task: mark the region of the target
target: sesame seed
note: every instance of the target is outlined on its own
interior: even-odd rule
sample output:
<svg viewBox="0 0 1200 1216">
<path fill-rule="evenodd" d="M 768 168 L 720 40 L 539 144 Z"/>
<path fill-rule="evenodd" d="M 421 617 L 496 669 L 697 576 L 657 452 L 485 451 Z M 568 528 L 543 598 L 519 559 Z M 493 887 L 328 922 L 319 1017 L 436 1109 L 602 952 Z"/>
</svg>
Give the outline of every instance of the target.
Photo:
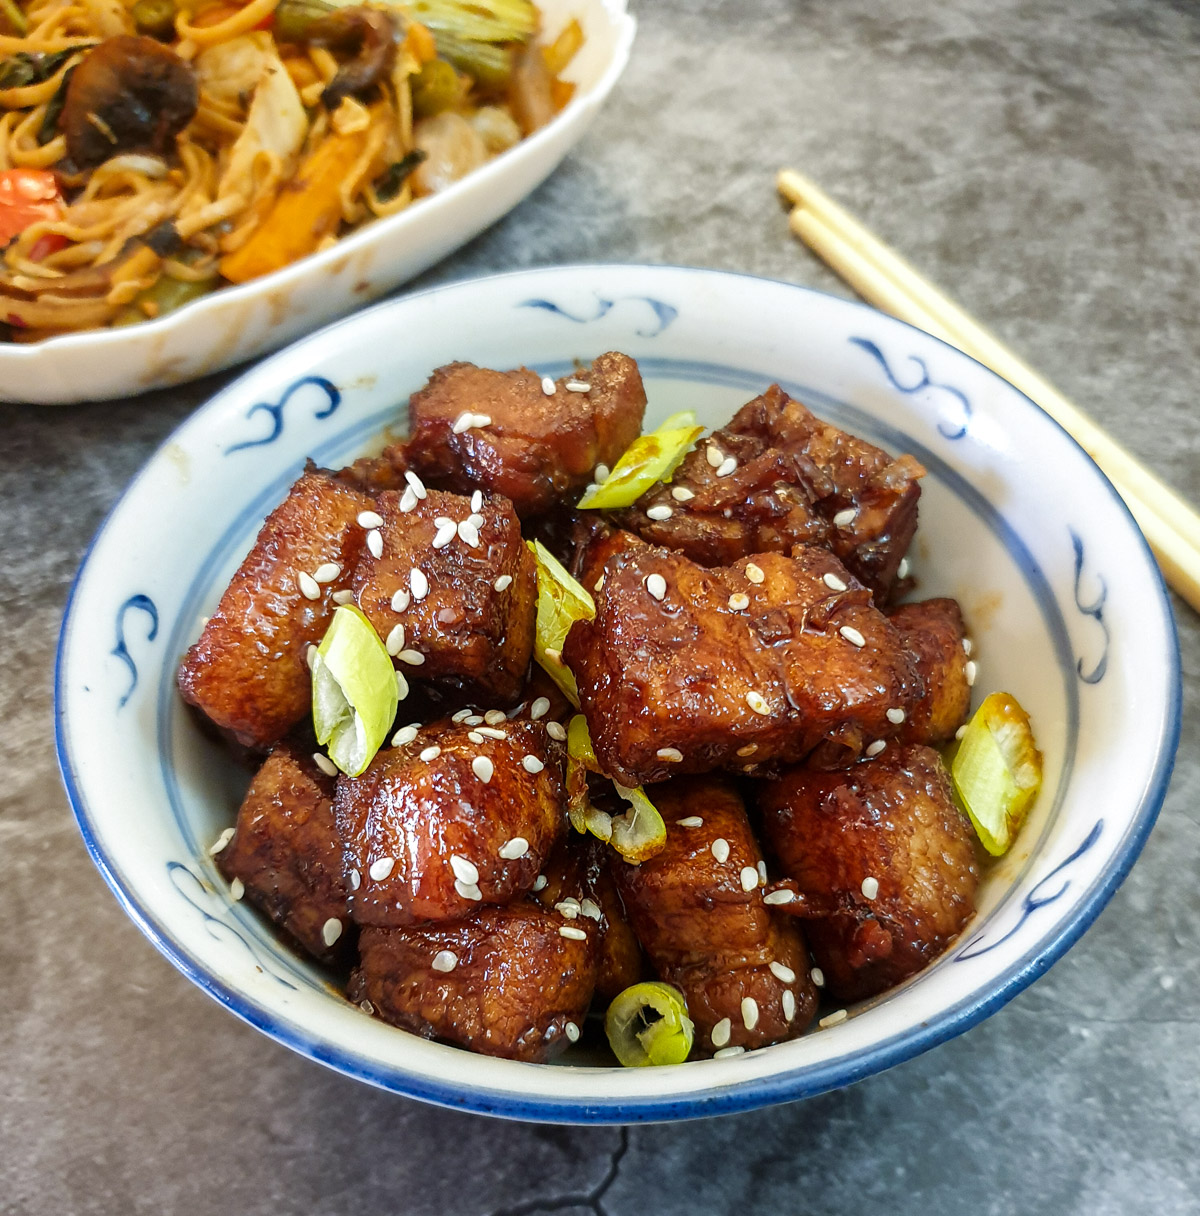
<svg viewBox="0 0 1200 1216">
<path fill-rule="evenodd" d="M 419 724 L 413 723 L 400 728 L 394 735 L 392 741 L 392 746 L 403 746 L 415 741 L 419 732 Z"/>
<path fill-rule="evenodd" d="M 471 742 L 478 745 L 483 743 L 485 737 L 476 730 L 468 731 L 467 739 Z"/>
<path fill-rule="evenodd" d="M 850 525 L 854 520 L 857 514 L 857 508 L 849 508 L 838 512 L 833 518 L 833 524 L 837 527 L 845 527 Z"/>
<path fill-rule="evenodd" d="M 437 758 L 441 755 L 441 746 L 433 745 L 422 750 L 419 754 L 419 759 L 423 762 L 429 762 Z"/>
<path fill-rule="evenodd" d="M 230 895 L 234 901 L 240 901 L 243 897 L 245 893 L 245 887 L 243 882 L 240 878 L 236 877 L 230 882 Z"/>
<path fill-rule="evenodd" d="M 385 648 L 390 656 L 395 656 L 403 649 L 405 640 L 405 629 L 403 624 L 396 624 L 389 633 L 385 641 Z"/>
<path fill-rule="evenodd" d="M 714 1052 L 713 1058 L 718 1059 L 729 1058 L 745 1054 L 746 1050 L 743 1046 L 730 1046 Z"/>
<path fill-rule="evenodd" d="M 580 910 L 583 915 L 595 921 L 599 922 L 603 915 L 601 909 L 597 903 L 589 898 L 585 898 L 581 901 Z"/>
<path fill-rule="evenodd" d="M 754 890 L 758 885 L 759 877 L 758 872 L 756 867 L 748 866 L 741 869 L 740 874 L 740 881 L 742 889 L 747 892 Z"/>
<path fill-rule="evenodd" d="M 480 542 L 478 530 L 476 526 L 468 519 L 461 522 L 457 525 L 457 531 L 459 538 L 471 548 L 478 547 Z"/>
<path fill-rule="evenodd" d="M 865 646 L 866 642 L 865 638 L 861 632 L 852 626 L 843 626 L 838 630 L 841 636 L 855 646 L 861 648 Z"/>
<path fill-rule="evenodd" d="M 656 752 L 656 757 L 661 760 L 672 763 L 680 763 L 683 759 L 683 754 L 679 749 L 672 747 L 659 748 Z"/>
<path fill-rule="evenodd" d="M 611 471 L 606 464 L 602 463 L 596 465 L 593 475 L 595 482 L 599 485 L 603 484 L 611 477 Z"/>
<path fill-rule="evenodd" d="M 483 722 L 484 718 L 479 714 L 472 712 L 464 720 L 465 724 L 472 727 L 477 726 Z M 474 741 L 478 742 L 482 740 L 481 739 Z"/>
<path fill-rule="evenodd" d="M 540 874 L 535 880 L 532 889 L 535 892 L 543 890 L 548 884 L 548 880 L 546 876 Z"/>
<path fill-rule="evenodd" d="M 657 505 L 650 508 L 646 511 L 647 518 L 654 521 L 664 521 L 672 517 L 673 511 L 671 507 L 664 505 Z"/>
<path fill-rule="evenodd" d="M 544 651 L 545 656 L 553 662 L 561 661 L 561 650 L 556 648 L 546 647 Z"/>
<path fill-rule="evenodd" d="M 689 816 L 676 821 L 677 825 L 686 828 L 700 828 L 703 824 L 703 818 L 700 816 Z"/>
<path fill-rule="evenodd" d="M 667 587 L 665 579 L 661 574 L 654 573 L 646 577 L 645 584 L 646 588 L 649 594 L 658 601 L 662 601 L 666 594 Z"/>
<path fill-rule="evenodd" d="M 847 1019 L 849 1013 L 844 1009 L 840 1009 L 820 1019 L 818 1024 L 821 1029 L 825 1029 L 841 1023 Z"/>
<path fill-rule="evenodd" d="M 679 502 L 686 502 L 694 499 L 695 495 L 691 490 L 683 486 L 676 486 L 671 489 L 671 494 L 672 498 Z"/>
<path fill-rule="evenodd" d="M 406 677 L 403 672 L 397 670 L 395 674 L 396 676 L 398 699 L 402 701 L 406 699 L 410 692 L 410 688 Z"/>
<path fill-rule="evenodd" d="M 590 384 L 577 379 L 570 379 L 565 382 L 564 387 L 569 391 L 579 393 L 589 392 Z"/>
<path fill-rule="evenodd" d="M 969 657 L 972 654 L 973 646 L 972 638 L 967 637 L 962 638 L 962 648 L 965 655 Z"/>
<path fill-rule="evenodd" d="M 457 417 L 452 425 L 452 434 L 460 434 L 466 431 L 472 425 L 474 416 L 468 412 L 464 412 Z"/>
<path fill-rule="evenodd" d="M 577 918 L 581 910 L 581 906 L 577 900 L 572 899 L 568 899 L 559 902 L 554 905 L 554 910 L 568 920 L 573 920 Z"/>
<path fill-rule="evenodd" d="M 372 1003 L 369 999 L 365 999 L 360 1002 L 358 1007 L 365 1013 L 371 1016 L 374 1012 L 374 1007 Z"/>
<path fill-rule="evenodd" d="M 877 897 L 879 890 L 879 884 L 876 878 L 869 876 L 863 879 L 861 886 L 861 891 L 864 897 L 868 900 L 873 900 Z"/>
<path fill-rule="evenodd" d="M 329 918 L 324 923 L 322 929 L 322 938 L 326 947 L 332 947 L 341 936 L 343 931 L 343 926 L 341 921 L 337 918 Z"/>
<path fill-rule="evenodd" d="M 744 571 L 747 578 L 754 584 L 762 584 L 765 579 L 765 574 L 759 566 L 753 563 L 748 563 Z"/>
<path fill-rule="evenodd" d="M 564 1030 L 566 1037 L 572 1044 L 579 1040 L 581 1032 L 577 1024 L 571 1021 L 564 1023 Z"/>
<path fill-rule="evenodd" d="M 399 508 L 402 513 L 409 513 L 415 508 L 418 502 L 418 497 L 409 485 L 404 491 L 400 500 Z"/>
<path fill-rule="evenodd" d="M 847 584 L 835 574 L 831 573 L 827 573 L 823 575 L 823 581 L 828 588 L 836 592 L 843 592 L 847 590 Z"/>
<path fill-rule="evenodd" d="M 584 930 L 571 925 L 559 926 L 559 936 L 573 940 L 587 941 L 587 934 Z"/>
<path fill-rule="evenodd" d="M 453 952 L 449 950 L 443 950 L 436 953 L 431 963 L 432 970 L 444 973 L 452 972 L 457 965 L 458 961 L 457 955 Z"/>
<path fill-rule="evenodd" d="M 741 999 L 740 1008 L 743 1023 L 747 1030 L 752 1030 L 757 1026 L 759 1019 L 759 1010 L 756 1000 L 751 997 L 745 997 Z"/>
<path fill-rule="evenodd" d="M 961 740 L 967 732 L 968 727 L 966 723 L 965 723 L 956 729 L 955 736 L 956 740 Z"/>
<path fill-rule="evenodd" d="M 454 538 L 457 532 L 457 526 L 454 521 L 447 521 L 447 523 L 439 525 L 432 541 L 432 547 L 435 549 L 441 549 L 448 545 Z"/>
<path fill-rule="evenodd" d="M 476 902 L 482 901 L 482 894 L 477 884 L 470 883 L 466 883 L 461 880 L 456 880 L 454 884 L 456 893 L 462 898 L 468 900 Z"/>
<path fill-rule="evenodd" d="M 502 592 L 508 588 L 513 582 L 512 576 L 505 574 L 497 578 L 493 585 L 494 589 L 498 592 Z"/>
<path fill-rule="evenodd" d="M 782 994 L 781 999 L 781 1005 L 784 1016 L 786 1022 L 789 1023 L 794 1019 L 796 1011 L 796 1002 L 794 994 L 790 989 L 785 989 Z"/>
<path fill-rule="evenodd" d="M 709 1036 L 714 1047 L 723 1047 L 729 1042 L 732 1027 L 730 1019 L 726 1017 L 717 1022 L 712 1028 Z"/>
<path fill-rule="evenodd" d="M 906 557 L 901 559 L 897 569 L 897 577 L 902 580 L 908 576 L 910 568 L 909 559 Z"/>
<path fill-rule="evenodd" d="M 395 864 L 395 859 L 389 856 L 380 858 L 371 864 L 368 870 L 369 878 L 378 881 L 386 880 L 393 871 Z"/>
<path fill-rule="evenodd" d="M 495 726 L 507 721 L 507 716 L 504 711 L 493 709 L 486 712 L 484 716 L 485 722 L 491 726 Z"/>
<path fill-rule="evenodd" d="M 767 871 L 766 862 L 760 859 L 756 866 L 756 869 L 759 877 L 760 884 L 765 885 L 767 881 Z"/>
<path fill-rule="evenodd" d="M 536 721 L 545 715 L 550 710 L 550 700 L 546 697 L 542 696 L 535 699 L 532 703 L 530 709 L 530 715 L 531 719 Z"/>
<path fill-rule="evenodd" d="M 876 740 L 869 744 L 865 750 L 865 754 L 869 757 L 874 757 L 882 753 L 885 749 L 887 745 L 884 740 Z"/>
<path fill-rule="evenodd" d="M 567 737 L 567 733 L 564 727 L 558 721 L 552 721 L 547 723 L 546 729 L 549 736 L 553 739 L 560 742 L 565 741 Z"/>
<path fill-rule="evenodd" d="M 535 756 L 527 754 L 523 757 L 521 762 L 524 769 L 531 774 L 535 775 L 543 771 L 545 766 L 543 762 Z"/>
<path fill-rule="evenodd" d="M 725 477 L 733 473 L 739 465 L 736 457 L 730 456 L 723 460 L 721 464 L 716 469 L 716 476 L 721 477 Z"/>
<path fill-rule="evenodd" d="M 305 656 L 306 664 L 310 670 L 314 669 L 316 664 L 319 653 L 319 648 L 313 644 L 309 644 L 306 649 Z"/>
<path fill-rule="evenodd" d="M 977 663 L 973 660 L 969 660 L 966 664 L 964 673 L 968 686 L 973 686 L 977 675 Z"/>
<path fill-rule="evenodd" d="M 712 842 L 711 849 L 711 853 L 718 863 L 724 863 L 728 860 L 730 853 L 730 847 L 728 842 L 724 837 L 719 837 Z"/>
<path fill-rule="evenodd" d="M 506 860 L 516 860 L 526 855 L 529 850 L 529 843 L 524 837 L 516 836 L 507 841 L 499 848 L 498 853 L 500 857 Z"/>
<path fill-rule="evenodd" d="M 458 854 L 452 854 L 449 859 L 450 866 L 456 878 L 469 885 L 477 885 L 479 880 L 479 872 L 476 866 L 467 859 Z"/>
<path fill-rule="evenodd" d="M 313 573 L 313 577 L 318 584 L 325 584 L 333 581 L 340 575 L 342 568 L 340 564 L 333 562 L 328 562 L 319 566 Z"/>
<path fill-rule="evenodd" d="M 372 530 L 367 533 L 366 542 L 367 547 L 372 556 L 378 559 L 382 558 L 383 550 L 383 541 L 381 533 L 377 530 Z"/>
<path fill-rule="evenodd" d="M 745 699 L 747 704 L 754 712 L 764 716 L 770 716 L 771 711 L 769 705 L 761 695 L 756 691 L 751 691 L 746 694 Z"/>
<path fill-rule="evenodd" d="M 784 905 L 792 902 L 795 898 L 795 893 L 789 889 L 782 888 L 765 895 L 763 900 L 764 904 L 774 906 Z"/>
<path fill-rule="evenodd" d="M 413 492 L 418 499 L 424 500 L 427 495 L 426 488 L 418 475 L 411 470 L 407 470 L 404 475 L 408 486 Z"/>
<path fill-rule="evenodd" d="M 900 725 L 906 720 L 906 711 L 901 708 L 889 708 L 886 712 L 886 716 L 888 721 L 895 725 Z"/>
<path fill-rule="evenodd" d="M 795 982 L 796 978 L 796 973 L 784 964 L 774 960 L 769 963 L 769 970 L 783 983 L 788 984 Z"/>
<path fill-rule="evenodd" d="M 340 606 L 346 605 L 354 602 L 355 596 L 354 592 L 348 589 L 344 589 L 333 593 L 332 598 L 333 602 Z"/>
<path fill-rule="evenodd" d="M 824 987 L 825 979 L 822 969 L 818 967 L 813 967 L 810 972 L 810 977 L 815 987 L 820 988 Z"/>
<path fill-rule="evenodd" d="M 411 568 L 410 573 L 410 584 L 412 597 L 417 600 L 423 600 L 429 592 L 429 582 L 427 576 L 418 568 Z"/>
<path fill-rule="evenodd" d="M 393 595 L 390 602 L 391 609 L 398 613 L 407 609 L 411 601 L 411 597 L 409 591 L 403 588 L 399 588 Z"/>
<path fill-rule="evenodd" d="M 546 376 L 541 379 L 541 389 L 546 396 L 553 396 L 556 391 L 556 385 L 554 380 L 550 376 Z"/>
<path fill-rule="evenodd" d="M 733 593 L 728 600 L 728 605 L 731 610 L 736 611 L 741 611 L 748 607 L 750 602 L 748 595 L 741 593 Z"/>
<path fill-rule="evenodd" d="M 423 665 L 426 662 L 424 654 L 414 649 L 404 649 L 399 651 L 395 657 L 402 662 L 408 665 L 417 666 Z"/>
<path fill-rule="evenodd" d="M 507 738 L 507 733 L 494 727 L 484 726 L 478 727 L 478 733 L 483 736 L 495 740 L 503 740 Z"/>
<path fill-rule="evenodd" d="M 214 856 L 223 851 L 235 834 L 235 828 L 229 827 L 222 831 L 208 851 L 209 856 Z"/>
<path fill-rule="evenodd" d="M 488 758 L 484 756 L 477 756 L 472 761 L 472 769 L 477 778 L 481 781 L 486 784 L 491 781 L 494 771 L 494 766 L 492 761 Z"/>
<path fill-rule="evenodd" d="M 339 771 L 337 767 L 327 756 L 320 752 L 315 752 L 312 756 L 314 762 L 321 771 L 328 776 L 336 776 Z"/>
<path fill-rule="evenodd" d="M 466 717 L 471 716 L 472 710 L 468 708 L 463 708 L 453 714 L 451 718 L 451 721 L 456 724 L 462 723 Z"/>
<path fill-rule="evenodd" d="M 491 416 L 484 414 L 475 414 L 471 416 L 471 425 L 476 428 L 484 428 L 490 426 L 492 422 Z"/>
<path fill-rule="evenodd" d="M 297 576 L 297 586 L 303 596 L 310 600 L 316 600 L 320 598 L 322 593 L 319 585 L 313 577 L 305 572 L 300 572 Z"/>
<path fill-rule="evenodd" d="M 359 871 L 355 868 L 350 870 L 348 877 L 348 884 L 352 892 L 358 890 L 361 884 L 361 876 Z"/>
<path fill-rule="evenodd" d="M 377 512 L 369 510 L 364 510 L 357 515 L 357 522 L 359 526 L 365 529 L 378 529 L 383 525 L 384 520 Z"/>
<path fill-rule="evenodd" d="M 708 445 L 706 449 L 706 458 L 709 465 L 716 470 L 724 461 L 724 454 L 715 445 Z"/>
<path fill-rule="evenodd" d="M 604 585 L 605 577 L 604 573 L 601 574 L 594 584 L 592 589 L 596 592 L 600 591 Z"/>
</svg>

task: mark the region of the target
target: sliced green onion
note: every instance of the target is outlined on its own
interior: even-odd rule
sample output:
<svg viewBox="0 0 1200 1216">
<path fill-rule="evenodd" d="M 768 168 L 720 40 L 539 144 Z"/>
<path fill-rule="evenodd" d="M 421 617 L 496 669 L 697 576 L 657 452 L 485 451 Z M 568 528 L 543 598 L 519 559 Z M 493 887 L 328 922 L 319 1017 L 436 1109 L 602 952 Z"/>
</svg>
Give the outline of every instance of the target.
<svg viewBox="0 0 1200 1216">
<path fill-rule="evenodd" d="M 537 562 L 538 598 L 535 639 L 535 655 L 539 663 L 575 706 L 579 705 L 578 690 L 574 677 L 561 658 L 561 651 L 570 628 L 578 620 L 590 620 L 595 614 L 595 604 L 590 595 L 566 570 L 541 542 L 535 540 L 526 542 Z"/>
<path fill-rule="evenodd" d="M 1000 692 L 988 695 L 966 728 L 950 768 L 955 790 L 985 849 L 995 857 L 1008 851 L 1042 784 L 1042 757 L 1036 746 L 1028 716 L 1012 695 Z"/>
<path fill-rule="evenodd" d="M 674 986 L 659 982 L 643 982 L 625 989 L 610 1003 L 605 1020 L 605 1029 L 611 1048 L 621 1064 L 627 1067 L 661 1066 L 683 1063 L 687 1058 L 693 1045 L 694 1029 L 683 994 Z"/>
<path fill-rule="evenodd" d="M 312 668 L 313 720 L 317 741 L 326 746 L 330 758 L 347 776 L 356 777 L 365 771 L 384 741 L 393 722 L 398 704 L 398 688 L 395 669 L 384 645 L 366 616 L 354 605 L 339 606 L 315 656 Z"/>
<path fill-rule="evenodd" d="M 655 430 L 636 439 L 623 454 L 603 484 L 589 487 L 577 505 L 581 508 L 612 509 L 630 506 L 657 482 L 670 480 L 671 475 L 705 428 L 697 425 L 694 413 L 685 411 L 671 416 Z"/>
</svg>

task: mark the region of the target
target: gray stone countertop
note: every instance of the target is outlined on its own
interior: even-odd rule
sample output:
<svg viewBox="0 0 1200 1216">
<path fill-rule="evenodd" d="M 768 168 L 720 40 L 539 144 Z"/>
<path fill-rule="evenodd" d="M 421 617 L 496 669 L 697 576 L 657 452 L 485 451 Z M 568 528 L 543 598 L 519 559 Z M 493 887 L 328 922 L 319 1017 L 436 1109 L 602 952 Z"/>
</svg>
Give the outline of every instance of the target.
<svg viewBox="0 0 1200 1216">
<path fill-rule="evenodd" d="M 161 958 L 121 910 L 87 857 L 57 779 L 51 727 L 52 666 L 61 609 L 73 572 L 106 510 L 162 438 L 228 376 L 132 400 L 60 409 L 0 405 L 0 977 L 0 1212 L 77 1214 L 408 1212 L 414 1214 L 808 1212 L 1121 1214 L 1200 1212 L 1200 886 L 1200 621 L 1176 600 L 1187 685 L 1182 745 L 1170 793 L 1142 858 L 1092 930 L 1048 975 L 976 1029 L 894 1070 L 808 1102 L 695 1124 L 593 1130 L 517 1125 L 436 1109 L 367 1088 L 297 1056 L 229 1016 Z M 1182 0 L 838 0 L 642 0 L 639 37 L 629 71 L 587 138 L 531 200 L 422 280 L 425 284 L 516 267 L 589 259 L 675 262 L 738 269 L 849 293 L 790 236 L 772 185 L 774 170 L 789 163 L 809 172 L 1184 494 L 1200 501 L 1200 102 L 1200 10 Z"/>
</svg>

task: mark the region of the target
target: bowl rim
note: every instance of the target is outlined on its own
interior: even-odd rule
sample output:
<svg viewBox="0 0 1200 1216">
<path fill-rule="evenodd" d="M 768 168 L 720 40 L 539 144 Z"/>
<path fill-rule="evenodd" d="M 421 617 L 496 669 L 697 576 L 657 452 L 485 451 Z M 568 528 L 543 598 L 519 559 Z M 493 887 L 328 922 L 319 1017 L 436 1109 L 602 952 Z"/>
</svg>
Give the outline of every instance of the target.
<svg viewBox="0 0 1200 1216">
<path fill-rule="evenodd" d="M 198 986 L 242 1020 L 300 1054 L 379 1088 L 446 1107 L 526 1121 L 612 1125 L 703 1117 L 758 1108 L 817 1095 L 891 1068 L 973 1027 L 1007 1003 L 1054 964 L 1089 928 L 1139 857 L 1166 797 L 1180 737 L 1182 721 L 1182 680 L 1179 641 L 1169 593 L 1148 543 L 1114 486 L 1075 438 L 1038 404 L 985 365 L 941 339 L 859 301 L 763 275 L 686 265 L 588 262 L 470 276 L 386 299 L 304 336 L 250 367 L 180 421 L 145 461 L 109 509 L 84 552 L 65 601 L 55 657 L 54 678 L 55 753 L 71 809 L 89 855 L 125 911 L 164 956 Z M 966 995 L 915 1028 L 892 1035 L 854 1055 L 676 1096 L 605 1099 L 525 1097 L 518 1091 L 474 1091 L 453 1081 L 442 1083 L 395 1066 L 370 1061 L 318 1031 L 296 1031 L 192 958 L 117 874 L 91 828 L 88 803 L 72 772 L 63 690 L 66 646 L 76 595 L 92 554 L 127 497 L 197 414 L 275 361 L 287 361 L 296 349 L 362 318 L 421 298 L 498 280 L 535 277 L 547 273 L 623 272 L 682 272 L 769 284 L 880 316 L 945 348 L 1011 389 L 1025 404 L 1046 417 L 1079 454 L 1122 513 L 1147 560 L 1161 610 L 1168 671 L 1167 705 L 1148 781 L 1126 829 L 1093 882 L 1071 906 L 1058 928 L 1008 969 L 988 991 Z"/>
</svg>

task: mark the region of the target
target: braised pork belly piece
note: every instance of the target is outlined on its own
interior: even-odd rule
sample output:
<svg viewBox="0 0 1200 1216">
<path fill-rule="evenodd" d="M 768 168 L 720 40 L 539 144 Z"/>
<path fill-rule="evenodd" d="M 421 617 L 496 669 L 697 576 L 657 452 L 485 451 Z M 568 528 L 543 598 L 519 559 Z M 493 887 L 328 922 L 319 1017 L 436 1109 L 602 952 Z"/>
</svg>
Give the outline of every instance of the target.
<svg viewBox="0 0 1200 1216">
<path fill-rule="evenodd" d="M 240 882 L 246 897 L 310 954 L 324 962 L 334 962 L 352 951 L 355 934 L 349 920 L 348 895 L 342 876 L 342 850 L 333 815 L 334 778 L 320 769 L 312 756 L 285 742 L 276 747 L 259 768 L 242 802 L 233 834 L 217 854 L 217 866 L 228 880 Z"/>
<path fill-rule="evenodd" d="M 184 700 L 200 709 L 211 721 L 248 747 L 264 749 L 277 742 L 309 712 L 311 704 L 311 678 L 307 660 L 308 647 L 321 641 L 337 606 L 333 596 L 349 588 L 350 576 L 366 544 L 368 529 L 359 520 L 374 509 L 374 501 L 309 465 L 281 505 L 269 515 L 256 540 L 182 664 L 176 681 Z"/>
<path fill-rule="evenodd" d="M 979 876 L 975 839 L 968 820 L 952 801 L 949 779 L 937 753 L 927 746 L 891 746 L 877 758 L 836 773 L 797 769 L 757 787 L 765 840 L 796 887 L 799 898 L 781 906 L 802 916 L 811 948 L 832 995 L 842 1001 L 859 1000 L 887 990 L 927 965 L 943 952 L 973 914 Z"/>
<path fill-rule="evenodd" d="M 349 998 L 388 1022 L 427 1038 L 438 1038 L 480 1053 L 532 1062 L 548 1061 L 578 1039 L 593 995 L 596 971 L 592 921 L 570 921 L 524 900 L 502 908 L 483 908 L 465 920 L 400 928 L 366 928 L 359 937 L 360 963 L 349 984 Z"/>
<path fill-rule="evenodd" d="M 677 985 L 684 993 L 696 1031 L 696 1048 L 705 1054 L 731 1047 L 754 1048 L 798 1036 L 810 1022 L 818 1003 L 803 939 L 796 925 L 772 912 L 763 902 L 765 864 L 739 794 L 728 779 L 682 778 L 653 788 L 654 798 L 667 826 L 666 847 L 639 867 L 617 862 L 612 869 L 637 936 L 661 979 Z"/>
<path fill-rule="evenodd" d="M 897 631 L 872 604 L 870 594 L 828 550 L 804 546 L 792 557 L 766 553 L 725 568 L 708 569 L 664 549 L 645 547 L 623 551 L 607 560 L 594 619 L 573 624 L 562 655 L 575 675 L 596 754 L 604 771 L 628 786 L 719 768 L 752 773 L 804 758 L 820 746 L 822 764 L 845 764 L 897 734 L 897 710 L 907 710 L 923 693 L 923 683 Z"/>
<path fill-rule="evenodd" d="M 388 455 L 405 462 L 431 484 L 465 493 L 481 487 L 509 497 L 522 519 L 536 515 L 568 501 L 592 480 L 597 464 L 613 465 L 640 432 L 647 396 L 635 361 L 612 351 L 576 373 L 553 382 L 526 368 L 501 372 L 456 362 L 436 370 L 427 385 L 409 398 L 411 439 Z"/>
<path fill-rule="evenodd" d="M 398 732 L 399 745 L 380 752 L 360 778 L 339 778 L 335 806 L 353 918 L 358 924 L 389 927 L 466 917 L 483 903 L 503 905 L 530 889 L 565 829 L 564 750 L 539 721 L 511 720 L 498 725 L 450 723 Z"/>
<path fill-rule="evenodd" d="M 888 616 L 915 660 L 925 686 L 925 693 L 909 710 L 900 735 L 904 741 L 938 746 L 948 743 L 969 716 L 975 664 L 969 657 L 972 644 L 966 637 L 961 610 L 955 599 L 940 598 L 903 605 L 890 611 Z"/>
<path fill-rule="evenodd" d="M 651 543 L 679 551 L 700 564 L 720 567 L 761 552 L 787 553 L 797 544 L 827 546 L 875 595 L 880 603 L 885 602 L 916 528 L 920 478 L 925 471 L 911 455 L 893 458 L 881 449 L 814 416 L 806 407 L 775 385 L 740 409 L 728 425 L 701 439 L 675 471 L 670 484 L 659 483 L 644 494 L 633 507 L 614 516 L 618 523 Z"/>
</svg>

